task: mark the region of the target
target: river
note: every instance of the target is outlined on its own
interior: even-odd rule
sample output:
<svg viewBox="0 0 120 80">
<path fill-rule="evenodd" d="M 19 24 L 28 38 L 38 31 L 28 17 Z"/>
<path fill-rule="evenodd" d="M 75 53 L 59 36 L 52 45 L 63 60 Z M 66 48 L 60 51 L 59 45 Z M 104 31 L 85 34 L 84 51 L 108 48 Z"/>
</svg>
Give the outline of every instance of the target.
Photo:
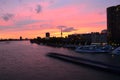
<svg viewBox="0 0 120 80">
<path fill-rule="evenodd" d="M 80 57 L 88 58 L 92 60 L 96 60 L 106 62 L 111 64 L 120 65 L 120 58 L 119 56 L 115 56 L 100 54 L 83 54 L 77 53 L 71 50 L 63 48 L 58 48 L 50 47 L 42 45 L 32 44 L 28 41 L 9 41 L 7 42 L 0 42 L 0 80 L 120 80 L 120 75 L 106 72 L 104 71 L 98 70 L 85 66 L 81 65 L 77 65 L 69 63 L 62 61 L 46 56 L 47 53 L 52 52 L 68 55 Z"/>
</svg>

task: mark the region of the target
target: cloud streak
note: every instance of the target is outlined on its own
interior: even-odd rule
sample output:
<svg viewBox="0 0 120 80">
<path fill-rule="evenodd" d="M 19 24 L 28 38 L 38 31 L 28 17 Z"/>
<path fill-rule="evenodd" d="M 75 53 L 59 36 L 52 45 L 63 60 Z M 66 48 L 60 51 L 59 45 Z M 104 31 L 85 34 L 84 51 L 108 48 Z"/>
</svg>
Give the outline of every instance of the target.
<svg viewBox="0 0 120 80">
<path fill-rule="evenodd" d="M 62 26 L 57 26 L 58 29 L 62 29 L 63 32 L 71 32 L 76 30 L 78 30 L 73 28 L 75 27 L 69 27 L 61 25 Z"/>
<path fill-rule="evenodd" d="M 41 5 L 37 5 L 35 11 L 37 12 L 35 13 L 40 13 L 42 10 L 42 6 Z"/>
<path fill-rule="evenodd" d="M 71 32 L 77 30 L 73 28 L 75 27 L 68 27 L 64 29 L 63 28 L 63 32 Z"/>
<path fill-rule="evenodd" d="M 65 28 L 68 26 L 59 25 L 61 26 L 57 26 L 58 29 Z"/>
<path fill-rule="evenodd" d="M 34 20 L 30 19 L 32 20 L 27 19 L 25 20 L 21 20 L 15 23 L 17 26 L 22 26 L 32 24 L 39 22 L 44 22 L 44 20 Z"/>
<path fill-rule="evenodd" d="M 14 17 L 14 14 L 8 13 L 7 13 L 3 15 L 2 18 L 4 21 L 8 21 Z"/>
</svg>

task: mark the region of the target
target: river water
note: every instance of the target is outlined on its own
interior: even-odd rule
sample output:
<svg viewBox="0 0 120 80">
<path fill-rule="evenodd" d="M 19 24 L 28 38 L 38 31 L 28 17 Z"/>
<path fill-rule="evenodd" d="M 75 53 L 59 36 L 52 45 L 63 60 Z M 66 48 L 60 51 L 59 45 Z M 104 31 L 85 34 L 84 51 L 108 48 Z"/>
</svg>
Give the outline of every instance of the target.
<svg viewBox="0 0 120 80">
<path fill-rule="evenodd" d="M 10 42 L 0 42 L 0 80 L 120 80 L 120 75 L 94 69 L 86 66 L 80 65 L 76 65 L 62 61 L 46 56 L 46 54 L 50 52 L 54 52 L 68 55 L 80 57 L 88 58 L 92 60 L 96 60 L 106 62 L 111 64 L 120 65 L 120 58 L 119 56 L 115 56 L 99 54 L 82 54 L 74 52 L 74 51 L 63 48 L 57 48 L 40 45 L 34 44 L 32 44 L 28 41 L 12 41 Z"/>
</svg>

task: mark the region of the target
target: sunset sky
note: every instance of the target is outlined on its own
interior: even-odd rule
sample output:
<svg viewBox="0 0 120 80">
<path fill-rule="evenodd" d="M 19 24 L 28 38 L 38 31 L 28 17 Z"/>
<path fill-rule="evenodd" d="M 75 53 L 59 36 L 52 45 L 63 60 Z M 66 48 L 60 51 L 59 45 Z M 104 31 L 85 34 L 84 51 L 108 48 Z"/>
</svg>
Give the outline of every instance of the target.
<svg viewBox="0 0 120 80">
<path fill-rule="evenodd" d="M 60 36 L 60 32 L 61 26 L 63 31 L 63 36 L 65 36 L 69 34 L 74 34 L 92 32 L 99 32 L 107 27 L 106 24 L 106 8 L 111 6 L 115 6 L 119 4 L 120 4 L 120 0 L 0 0 L 0 37 L 1 39 L 10 38 L 18 38 L 21 36 L 24 38 L 34 38 L 38 36 L 43 37 L 45 37 L 45 33 L 48 32 L 50 32 L 51 36 L 55 36 L 59 37 Z"/>
</svg>

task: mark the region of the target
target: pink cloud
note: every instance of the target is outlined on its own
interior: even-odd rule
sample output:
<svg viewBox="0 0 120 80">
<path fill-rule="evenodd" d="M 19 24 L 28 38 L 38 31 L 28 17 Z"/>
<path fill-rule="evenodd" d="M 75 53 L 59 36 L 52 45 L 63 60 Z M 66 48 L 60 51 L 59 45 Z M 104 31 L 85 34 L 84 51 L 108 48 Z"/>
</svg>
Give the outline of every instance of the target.
<svg viewBox="0 0 120 80">
<path fill-rule="evenodd" d="M 103 13 L 103 15 L 98 14 L 99 10 L 91 10 L 93 11 L 88 10 L 89 5 L 87 4 L 73 4 L 62 7 L 56 8 L 48 8 L 53 5 L 49 2 L 40 2 L 38 3 L 29 3 L 25 5 L 16 7 L 13 12 L 15 13 L 14 19 L 10 21 L 6 22 L 1 20 L 0 23 L 0 25 L 5 26 L 10 26 L 8 25 L 15 26 L 14 28 L 9 30 L 9 32 L 5 33 L 9 35 L 8 36 L 16 34 L 16 36 L 24 35 L 24 37 L 34 37 L 40 35 L 42 37 L 44 37 L 44 33 L 49 31 L 53 35 L 60 35 L 59 32 L 60 30 L 56 27 L 60 25 L 71 27 L 73 27 L 78 30 L 74 31 L 72 31 L 68 33 L 64 33 L 65 35 L 75 33 L 80 33 L 94 31 L 99 31 L 107 27 L 106 26 L 105 21 L 106 23 L 106 17 Z M 42 11 L 40 11 L 40 7 L 39 6 L 37 11 L 39 12 L 37 15 L 36 10 L 37 5 L 40 5 L 42 9 Z M 50 25 L 45 25 L 44 24 L 48 24 Z M 44 25 L 43 27 L 40 25 Z"/>
</svg>

